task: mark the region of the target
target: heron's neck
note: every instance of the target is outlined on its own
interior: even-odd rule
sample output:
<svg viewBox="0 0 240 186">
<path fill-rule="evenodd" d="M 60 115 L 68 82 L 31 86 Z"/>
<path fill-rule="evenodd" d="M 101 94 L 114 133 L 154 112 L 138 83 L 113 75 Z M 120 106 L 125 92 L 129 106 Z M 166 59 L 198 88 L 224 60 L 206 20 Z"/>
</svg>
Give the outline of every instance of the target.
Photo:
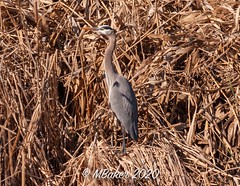
<svg viewBox="0 0 240 186">
<path fill-rule="evenodd" d="M 115 78 L 117 74 L 113 64 L 113 54 L 116 44 L 116 36 L 115 34 L 110 36 L 109 37 L 109 44 L 105 51 L 105 60 L 104 58 L 105 69 L 106 77 L 108 86 L 112 86 L 111 85 L 115 80 Z"/>
</svg>

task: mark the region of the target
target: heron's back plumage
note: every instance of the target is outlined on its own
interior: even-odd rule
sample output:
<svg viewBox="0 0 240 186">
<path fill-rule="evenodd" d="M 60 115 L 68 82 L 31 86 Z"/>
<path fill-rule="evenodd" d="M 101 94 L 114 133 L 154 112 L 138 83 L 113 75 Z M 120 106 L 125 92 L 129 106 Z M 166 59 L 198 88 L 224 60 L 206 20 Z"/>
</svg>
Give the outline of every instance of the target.
<svg viewBox="0 0 240 186">
<path fill-rule="evenodd" d="M 109 88 L 109 99 L 111 107 L 111 108 L 122 125 L 133 140 L 137 140 L 138 138 L 138 120 L 137 101 L 135 95 L 132 88 L 130 84 L 126 78 L 117 74 L 116 73 L 116 77 L 112 84 Z"/>
</svg>

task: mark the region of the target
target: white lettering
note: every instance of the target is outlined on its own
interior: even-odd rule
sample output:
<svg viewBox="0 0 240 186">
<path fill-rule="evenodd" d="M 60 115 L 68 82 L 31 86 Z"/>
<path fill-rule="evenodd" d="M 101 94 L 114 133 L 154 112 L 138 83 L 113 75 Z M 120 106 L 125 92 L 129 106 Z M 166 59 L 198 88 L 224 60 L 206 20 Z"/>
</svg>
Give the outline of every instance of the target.
<svg viewBox="0 0 240 186">
<path fill-rule="evenodd" d="M 126 178 L 128 177 L 128 173 L 124 172 L 116 171 L 111 171 L 107 169 L 96 169 L 92 177 L 94 178 L 101 179 L 107 178 L 108 179 L 120 179 L 126 177 Z"/>
</svg>

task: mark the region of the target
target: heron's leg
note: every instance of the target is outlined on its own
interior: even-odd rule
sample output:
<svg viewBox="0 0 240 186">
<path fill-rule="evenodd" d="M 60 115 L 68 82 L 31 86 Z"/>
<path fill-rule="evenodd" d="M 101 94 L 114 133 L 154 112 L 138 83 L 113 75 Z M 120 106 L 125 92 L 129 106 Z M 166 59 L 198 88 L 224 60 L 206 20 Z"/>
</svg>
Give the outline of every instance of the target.
<svg viewBox="0 0 240 186">
<path fill-rule="evenodd" d="M 117 143 L 117 133 L 118 119 L 114 116 L 113 132 L 112 135 L 112 146 L 115 146 Z"/>
<path fill-rule="evenodd" d="M 120 122 L 117 118 L 116 116 L 115 119 L 115 124 L 114 133 L 115 139 L 114 138 L 115 141 L 116 146 L 117 144 L 117 131 L 120 124 Z"/>
<path fill-rule="evenodd" d="M 122 153 L 125 154 L 126 154 L 126 149 L 125 140 L 125 136 L 126 132 L 124 127 L 122 127 L 123 138 L 122 149 Z"/>
</svg>

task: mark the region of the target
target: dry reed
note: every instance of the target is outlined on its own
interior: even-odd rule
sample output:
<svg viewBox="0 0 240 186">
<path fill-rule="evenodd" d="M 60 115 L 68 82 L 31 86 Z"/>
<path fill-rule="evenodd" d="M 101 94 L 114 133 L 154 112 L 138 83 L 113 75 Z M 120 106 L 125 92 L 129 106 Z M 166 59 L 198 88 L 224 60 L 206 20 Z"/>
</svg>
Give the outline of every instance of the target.
<svg viewBox="0 0 240 186">
<path fill-rule="evenodd" d="M 240 179 L 240 74 L 240 30 L 239 22 L 240 3 L 236 0 L 223 1 L 201 0 L 159 1 L 141 0 L 96 1 L 92 0 L 74 1 L 53 1 L 49 0 L 25 1 L 3 0 L 0 4 L 0 159 L 0 185 L 149 185 L 240 185 Z M 107 44 L 104 38 L 91 33 L 85 32 L 81 29 L 84 25 L 92 26 L 108 24 L 119 31 L 114 63 L 118 72 L 130 79 L 137 97 L 139 108 L 139 139 L 137 143 L 127 141 L 127 156 L 120 155 L 121 139 L 121 129 L 113 125 L 114 119 L 108 105 L 108 97 L 102 64 L 104 50 Z M 91 176 L 84 177 L 82 173 L 87 167 L 93 175 L 93 171 L 106 169 L 113 172 L 117 171 L 127 173 L 128 177 L 109 179 L 92 178 Z M 130 179 L 137 170 L 159 170 L 157 177 Z"/>
</svg>

